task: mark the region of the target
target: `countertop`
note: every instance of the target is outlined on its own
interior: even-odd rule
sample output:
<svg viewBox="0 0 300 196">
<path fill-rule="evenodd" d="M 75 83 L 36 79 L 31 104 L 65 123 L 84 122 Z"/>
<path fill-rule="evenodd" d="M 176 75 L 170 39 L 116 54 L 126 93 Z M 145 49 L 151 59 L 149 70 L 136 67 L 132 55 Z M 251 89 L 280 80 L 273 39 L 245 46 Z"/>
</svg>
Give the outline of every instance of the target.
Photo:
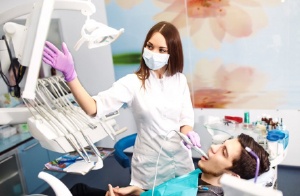
<svg viewBox="0 0 300 196">
<path fill-rule="evenodd" d="M 20 133 L 9 137 L 5 139 L 0 139 L 0 155 L 1 155 L 20 145 L 32 139 L 34 139 L 33 138 L 29 132 L 24 132 L 26 133 Z"/>
</svg>

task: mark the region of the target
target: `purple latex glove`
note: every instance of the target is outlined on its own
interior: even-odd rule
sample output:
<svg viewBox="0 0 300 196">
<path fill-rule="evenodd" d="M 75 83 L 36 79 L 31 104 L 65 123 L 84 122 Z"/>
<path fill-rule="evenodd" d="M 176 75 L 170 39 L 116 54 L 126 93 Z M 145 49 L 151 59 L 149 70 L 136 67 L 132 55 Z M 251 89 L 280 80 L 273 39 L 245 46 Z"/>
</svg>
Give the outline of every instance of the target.
<svg viewBox="0 0 300 196">
<path fill-rule="evenodd" d="M 74 64 L 72 56 L 68 49 L 66 44 L 63 41 L 62 46 L 62 52 L 55 46 L 51 43 L 47 41 L 46 42 L 45 47 L 43 53 L 43 62 L 47 63 L 49 65 L 57 70 L 62 72 L 66 81 L 69 82 L 73 80 L 77 77 L 77 74 L 74 67 Z"/>
<path fill-rule="evenodd" d="M 200 136 L 194 131 L 189 131 L 187 134 L 187 136 L 190 140 L 193 145 L 199 147 L 199 148 L 201 147 L 200 140 Z M 189 149 L 191 149 L 191 146 L 185 142 L 184 141 L 185 146 Z"/>
</svg>

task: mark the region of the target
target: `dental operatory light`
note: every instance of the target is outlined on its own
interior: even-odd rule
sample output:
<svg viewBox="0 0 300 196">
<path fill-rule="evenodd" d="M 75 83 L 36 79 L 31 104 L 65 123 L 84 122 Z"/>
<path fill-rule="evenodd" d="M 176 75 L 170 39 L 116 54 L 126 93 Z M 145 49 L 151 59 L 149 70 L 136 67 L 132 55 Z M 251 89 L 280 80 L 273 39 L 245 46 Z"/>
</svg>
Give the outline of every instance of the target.
<svg viewBox="0 0 300 196">
<path fill-rule="evenodd" d="M 87 19 L 81 30 L 81 37 L 74 47 L 76 51 L 84 42 L 88 42 L 88 48 L 90 49 L 107 45 L 116 40 L 124 31 L 124 29 L 117 30 L 90 18 L 96 11 L 95 5 L 89 0 L 36 0 L 35 3 L 26 3 L 0 13 L 0 24 L 4 24 L 4 31 L 15 52 L 16 57 L 22 66 L 28 67 L 26 80 L 22 97 L 29 99 L 34 99 L 38 76 L 41 65 L 42 53 L 47 36 L 53 10 L 71 10 L 80 11 Z M 4 44 L 0 42 L 0 60 L 2 63 L 2 69 L 4 73 L 8 69 L 10 62 L 6 59 L 7 55 L 1 49 Z M 9 21 L 24 15 L 28 15 L 25 25 L 19 25 Z"/>
<path fill-rule="evenodd" d="M 87 16 L 85 23 L 82 27 L 81 32 L 81 37 L 77 42 L 74 47 L 76 51 L 81 47 L 84 42 L 87 42 L 89 50 L 90 49 L 100 47 L 108 45 L 117 39 L 124 31 L 124 29 L 117 30 L 97 21 L 93 19 L 91 19 L 91 15 L 95 12 L 93 8 L 93 3 L 91 9 L 86 9 L 81 11 L 83 15 Z M 91 3 L 91 0 L 90 0 L 85 1 Z"/>
<path fill-rule="evenodd" d="M 81 36 L 82 36 L 78 41 L 75 46 L 75 50 L 78 50 L 84 42 L 88 42 L 88 48 L 90 49 L 107 45 L 111 43 L 117 39 L 124 31 L 124 29 L 117 30 L 106 25 L 102 23 L 100 23 L 92 19 L 88 18 L 82 28 L 81 32 Z"/>
</svg>

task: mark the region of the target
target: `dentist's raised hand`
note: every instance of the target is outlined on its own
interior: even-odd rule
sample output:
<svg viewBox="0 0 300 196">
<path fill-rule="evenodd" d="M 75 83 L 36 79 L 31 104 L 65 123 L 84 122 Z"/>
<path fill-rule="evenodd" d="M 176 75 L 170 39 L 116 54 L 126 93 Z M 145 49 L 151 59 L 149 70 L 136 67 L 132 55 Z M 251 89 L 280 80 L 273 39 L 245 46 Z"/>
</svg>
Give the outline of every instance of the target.
<svg viewBox="0 0 300 196">
<path fill-rule="evenodd" d="M 63 41 L 62 46 L 62 51 L 61 51 L 55 46 L 51 43 L 47 41 L 46 40 L 45 47 L 43 52 L 43 56 L 42 60 L 49 65 L 57 70 L 62 72 L 67 83 L 73 80 L 77 77 L 77 74 L 74 67 L 74 62 L 71 54 L 68 49 L 66 44 Z"/>
</svg>

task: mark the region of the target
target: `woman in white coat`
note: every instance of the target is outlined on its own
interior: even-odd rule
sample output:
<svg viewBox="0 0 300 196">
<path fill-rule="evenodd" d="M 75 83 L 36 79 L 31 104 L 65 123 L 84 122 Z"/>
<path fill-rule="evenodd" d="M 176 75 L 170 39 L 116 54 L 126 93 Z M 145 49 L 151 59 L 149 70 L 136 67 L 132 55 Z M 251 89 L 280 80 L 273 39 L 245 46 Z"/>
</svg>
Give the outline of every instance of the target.
<svg viewBox="0 0 300 196">
<path fill-rule="evenodd" d="M 194 120 L 194 114 L 186 78 L 182 73 L 183 69 L 183 54 L 181 41 L 179 33 L 175 26 L 167 22 L 159 22 L 150 29 L 146 37 L 143 47 L 143 53 L 139 69 L 135 73 L 127 75 L 115 82 L 111 88 L 92 97 L 87 93 L 78 80 L 71 54 L 63 42 L 62 52 L 51 43 L 47 42 L 44 51 L 43 61 L 58 70 L 62 72 L 74 96 L 81 107 L 88 115 L 92 116 L 101 117 L 120 108 L 125 103 L 131 108 L 135 119 L 138 130 L 132 158 L 131 179 L 131 184 L 139 187 L 143 189 L 152 189 L 157 170 L 156 185 L 194 170 L 194 165 L 191 157 L 190 146 L 184 146 L 179 136 L 173 130 L 180 131 L 188 136 L 194 145 L 200 146 L 200 139 L 198 134 L 193 130 Z M 156 171 L 156 162 L 162 145 L 162 149 Z"/>
</svg>

